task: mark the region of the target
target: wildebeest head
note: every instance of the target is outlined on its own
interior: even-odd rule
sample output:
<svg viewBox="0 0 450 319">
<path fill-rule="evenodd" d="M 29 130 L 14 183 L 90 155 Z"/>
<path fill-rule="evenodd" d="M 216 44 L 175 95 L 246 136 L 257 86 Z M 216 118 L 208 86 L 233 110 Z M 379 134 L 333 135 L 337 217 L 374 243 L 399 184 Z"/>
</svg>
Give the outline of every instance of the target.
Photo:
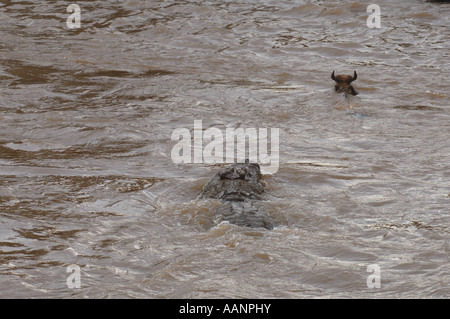
<svg viewBox="0 0 450 319">
<path fill-rule="evenodd" d="M 335 87 L 335 91 L 338 92 L 344 92 L 347 97 L 347 94 L 353 95 L 357 95 L 359 93 L 353 88 L 354 87 L 350 84 L 357 79 L 357 74 L 355 70 L 353 76 L 349 75 L 336 75 L 335 77 L 335 72 L 333 71 L 331 75 L 331 79 L 332 79 L 336 82 Z"/>
</svg>

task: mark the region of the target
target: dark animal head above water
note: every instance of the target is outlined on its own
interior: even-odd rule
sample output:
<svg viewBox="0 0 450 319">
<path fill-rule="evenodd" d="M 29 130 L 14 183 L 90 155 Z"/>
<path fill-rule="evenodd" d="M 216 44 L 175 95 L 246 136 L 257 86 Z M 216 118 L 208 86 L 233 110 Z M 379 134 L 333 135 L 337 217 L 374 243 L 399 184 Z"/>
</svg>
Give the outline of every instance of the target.
<svg viewBox="0 0 450 319">
<path fill-rule="evenodd" d="M 231 180 L 240 179 L 253 182 L 258 184 L 261 177 L 261 173 L 259 164 L 255 163 L 249 163 L 249 160 L 246 160 L 245 163 L 236 163 L 223 171 L 219 173 L 220 179 L 227 179 Z"/>
<path fill-rule="evenodd" d="M 273 229 L 276 224 L 270 215 L 266 212 L 258 210 L 258 206 L 254 205 L 254 201 L 263 200 L 264 186 L 261 180 L 262 177 L 259 164 L 250 162 L 246 159 L 245 163 L 235 163 L 219 172 L 209 181 L 205 185 L 201 190 L 200 197 L 204 199 L 209 198 L 221 200 L 221 205 L 215 209 L 217 214 L 214 220 L 221 221 L 226 221 L 230 223 L 245 227 Z"/>
<path fill-rule="evenodd" d="M 248 199 L 260 199 L 260 195 L 264 192 L 264 188 L 261 182 L 262 177 L 259 164 L 255 163 L 250 163 L 247 159 L 245 163 L 236 163 L 217 173 L 203 188 L 201 194 L 202 198 L 214 198 L 229 201 L 244 201 Z"/>
<path fill-rule="evenodd" d="M 335 77 L 335 72 L 333 71 L 331 75 L 331 79 L 332 79 L 336 82 L 335 85 L 335 91 L 338 92 L 342 92 L 347 96 L 348 94 L 353 95 L 357 95 L 358 93 L 351 84 L 351 83 L 357 79 L 357 74 L 355 70 L 353 76 L 349 75 L 336 75 Z"/>
</svg>

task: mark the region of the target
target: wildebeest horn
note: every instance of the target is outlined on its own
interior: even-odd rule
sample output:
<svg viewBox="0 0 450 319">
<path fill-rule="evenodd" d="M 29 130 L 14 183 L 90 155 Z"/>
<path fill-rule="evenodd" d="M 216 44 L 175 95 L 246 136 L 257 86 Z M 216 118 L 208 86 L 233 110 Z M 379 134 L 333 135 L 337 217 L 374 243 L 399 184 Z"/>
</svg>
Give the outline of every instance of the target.
<svg viewBox="0 0 450 319">
<path fill-rule="evenodd" d="M 331 79 L 335 81 L 336 81 L 335 76 L 335 72 L 334 69 L 331 75 Z"/>
<path fill-rule="evenodd" d="M 354 75 L 353 76 L 352 81 L 355 81 L 357 79 L 357 75 L 356 71 L 354 71 Z"/>
</svg>

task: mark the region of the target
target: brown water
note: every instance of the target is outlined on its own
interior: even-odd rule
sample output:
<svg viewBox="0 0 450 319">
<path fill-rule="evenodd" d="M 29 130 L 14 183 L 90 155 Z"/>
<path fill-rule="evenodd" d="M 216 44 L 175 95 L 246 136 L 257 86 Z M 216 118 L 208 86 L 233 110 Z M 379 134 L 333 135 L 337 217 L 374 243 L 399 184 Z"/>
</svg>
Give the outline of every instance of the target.
<svg viewBox="0 0 450 319">
<path fill-rule="evenodd" d="M 376 1 L 381 9 L 381 29 L 367 27 L 367 3 L 353 1 L 130 1 L 81 1 L 81 29 L 69 29 L 66 24 L 68 1 L 3 1 L 0 5 L 0 297 L 82 298 L 87 297 L 192 298 L 244 297 L 253 298 L 354 297 L 450 297 L 450 176 L 449 31 L 450 4 L 421 1 Z M 223 166 L 200 163 L 176 164 L 171 160 L 171 133 L 178 128 L 193 129 L 194 120 L 202 120 L 203 128 L 280 128 L 279 171 L 263 178 L 268 192 L 258 206 L 272 215 L 280 225 L 272 231 L 247 229 L 223 223 L 209 228 L 217 203 L 195 200 L 203 184 Z M 359 73 L 354 85 L 361 95 L 347 99 L 333 92 L 332 70 L 339 74 Z M 369 289 L 367 266 L 375 264 L 380 268 L 380 288 Z M 68 265 L 79 265 L 81 288 L 68 288 Z"/>
</svg>

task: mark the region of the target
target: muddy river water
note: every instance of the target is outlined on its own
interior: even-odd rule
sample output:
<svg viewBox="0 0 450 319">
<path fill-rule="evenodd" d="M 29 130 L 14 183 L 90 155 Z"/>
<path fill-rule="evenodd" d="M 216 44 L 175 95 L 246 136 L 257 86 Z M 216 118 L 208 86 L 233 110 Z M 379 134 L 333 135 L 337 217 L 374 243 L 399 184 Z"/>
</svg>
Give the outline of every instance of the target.
<svg viewBox="0 0 450 319">
<path fill-rule="evenodd" d="M 449 101 L 450 3 L 420 0 L 376 1 L 379 11 L 367 11 L 370 1 L 305 0 L 155 1 L 78 1 L 76 10 L 66 1 L 10 1 L 0 2 L 0 298 L 375 298 L 450 298 L 450 105 Z M 227 129 L 255 129 L 261 142 L 261 132 L 267 131 L 267 156 L 256 157 L 263 168 L 264 198 L 255 205 L 271 215 L 278 225 L 272 230 L 247 228 L 225 223 L 213 224 L 217 201 L 196 199 L 203 185 L 229 161 L 209 161 L 206 145 L 217 139 L 201 136 L 208 131 L 225 136 Z M 360 95 L 347 98 L 333 91 L 332 70 L 339 74 L 359 74 L 353 85 Z M 182 141 L 191 154 L 175 149 Z M 189 133 L 183 141 L 176 132 Z"/>
</svg>

